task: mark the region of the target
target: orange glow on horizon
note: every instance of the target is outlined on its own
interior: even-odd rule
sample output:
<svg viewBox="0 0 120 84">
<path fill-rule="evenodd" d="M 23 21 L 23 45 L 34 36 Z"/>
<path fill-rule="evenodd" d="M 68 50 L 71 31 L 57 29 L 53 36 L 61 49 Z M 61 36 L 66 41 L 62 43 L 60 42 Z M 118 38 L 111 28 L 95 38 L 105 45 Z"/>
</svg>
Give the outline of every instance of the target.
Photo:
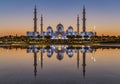
<svg viewBox="0 0 120 84">
<path fill-rule="evenodd" d="M 26 35 L 27 30 L 28 31 L 33 32 L 33 28 L 28 28 L 24 29 L 26 28 L 22 28 L 20 29 L 19 27 L 17 31 L 16 28 L 12 29 L 11 27 L 11 31 L 9 28 L 9 30 L 5 30 L 4 27 L 2 30 L 1 28 L 0 36 L 14 35 L 14 37 L 17 33 L 18 36 L 25 35 Z M 92 30 L 89 28 L 87 29 L 88 33 L 90 31 L 96 32 L 98 36 L 99 35 L 103 35 L 116 36 L 120 36 L 120 34 L 118 30 L 117 31 L 117 27 L 116 30 L 113 30 L 112 28 L 107 31 L 108 30 L 104 28 L 100 29 L 101 28 L 97 29 L 96 27 L 96 30 Z M 53 31 L 56 31 L 56 25 L 51 25 L 53 29 Z M 69 26 L 65 25 L 64 27 L 64 31 L 66 31 Z M 44 30 L 45 32 L 48 26 L 44 26 Z M 72 27 L 74 28 L 74 30 L 75 32 L 77 28 L 76 27 Z M 82 31 L 82 29 L 80 26 L 80 31 Z M 39 27 L 38 32 L 40 32 L 40 28 Z M 104 29 L 104 30 L 103 31 L 103 29 Z"/>
</svg>

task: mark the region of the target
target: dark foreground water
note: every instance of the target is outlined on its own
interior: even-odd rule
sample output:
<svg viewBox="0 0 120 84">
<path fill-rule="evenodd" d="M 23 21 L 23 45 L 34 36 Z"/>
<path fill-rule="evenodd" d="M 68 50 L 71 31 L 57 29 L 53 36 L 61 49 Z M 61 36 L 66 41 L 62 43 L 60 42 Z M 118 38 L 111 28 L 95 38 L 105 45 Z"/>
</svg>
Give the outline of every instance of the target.
<svg viewBox="0 0 120 84">
<path fill-rule="evenodd" d="M 75 48 L 70 46 L 65 46 L 58 45 L 54 46 L 42 46 L 36 47 L 38 46 L 29 46 L 26 48 L 17 48 L 5 47 L 0 48 L 0 84 L 120 84 L 120 48 L 106 48 L 108 47 L 100 48 L 96 48 L 88 46 L 80 46 L 79 48 Z"/>
</svg>

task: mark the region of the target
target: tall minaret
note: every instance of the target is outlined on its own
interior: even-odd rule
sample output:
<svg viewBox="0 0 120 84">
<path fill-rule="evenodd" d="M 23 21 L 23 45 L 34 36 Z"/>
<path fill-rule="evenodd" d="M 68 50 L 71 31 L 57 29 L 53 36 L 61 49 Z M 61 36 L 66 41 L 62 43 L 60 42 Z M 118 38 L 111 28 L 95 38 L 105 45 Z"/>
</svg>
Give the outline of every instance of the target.
<svg viewBox="0 0 120 84">
<path fill-rule="evenodd" d="M 40 23 L 41 29 L 41 35 L 43 32 L 43 15 L 41 15 L 41 25 Z"/>
<path fill-rule="evenodd" d="M 86 13 L 85 4 L 83 7 L 83 20 L 82 18 L 83 22 L 83 32 L 86 32 Z"/>
<path fill-rule="evenodd" d="M 35 4 L 34 13 L 34 20 L 33 18 L 34 22 L 34 32 L 37 32 L 37 11 L 36 6 Z"/>
<path fill-rule="evenodd" d="M 79 15 L 77 15 L 77 32 L 79 35 L 79 25 L 80 27 L 79 20 Z"/>
</svg>

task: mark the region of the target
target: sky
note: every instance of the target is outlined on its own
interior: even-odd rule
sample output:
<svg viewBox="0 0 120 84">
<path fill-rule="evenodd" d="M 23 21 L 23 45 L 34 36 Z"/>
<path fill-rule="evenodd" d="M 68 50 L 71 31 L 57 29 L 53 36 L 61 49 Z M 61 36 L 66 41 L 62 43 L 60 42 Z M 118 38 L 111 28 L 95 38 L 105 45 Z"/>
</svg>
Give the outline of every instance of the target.
<svg viewBox="0 0 120 84">
<path fill-rule="evenodd" d="M 48 26 L 52 26 L 55 32 L 56 30 L 56 26 L 60 23 L 62 23 L 64 26 L 64 30 L 65 30 L 70 26 L 72 26 L 76 32 L 77 28 L 76 27 L 77 21 L 76 23 L 77 15 L 78 13 L 80 17 L 80 31 L 82 31 L 82 13 L 83 5 L 87 6 L 86 7 L 86 14 L 87 22 L 86 20 L 87 31 L 96 31 L 98 35 L 120 35 L 120 0 L 35 0 L 0 0 L 0 36 L 9 35 L 17 35 L 15 34 L 22 35 L 26 35 L 26 32 L 29 31 L 33 31 L 33 25 L 34 27 L 33 20 L 33 15 L 35 2 L 37 6 L 38 24 L 38 33 L 40 30 L 40 18 L 41 14 L 43 14 L 44 20 L 44 30 L 45 32 Z"/>
</svg>

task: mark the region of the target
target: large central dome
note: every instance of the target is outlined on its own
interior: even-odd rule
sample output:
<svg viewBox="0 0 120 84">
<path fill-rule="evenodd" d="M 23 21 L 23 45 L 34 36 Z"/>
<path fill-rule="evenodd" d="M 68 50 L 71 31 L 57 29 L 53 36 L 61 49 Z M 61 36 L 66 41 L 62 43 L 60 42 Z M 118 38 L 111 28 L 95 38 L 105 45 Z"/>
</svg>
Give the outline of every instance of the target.
<svg viewBox="0 0 120 84">
<path fill-rule="evenodd" d="M 64 26 L 62 24 L 58 24 L 56 28 L 57 32 L 64 32 Z"/>
</svg>

